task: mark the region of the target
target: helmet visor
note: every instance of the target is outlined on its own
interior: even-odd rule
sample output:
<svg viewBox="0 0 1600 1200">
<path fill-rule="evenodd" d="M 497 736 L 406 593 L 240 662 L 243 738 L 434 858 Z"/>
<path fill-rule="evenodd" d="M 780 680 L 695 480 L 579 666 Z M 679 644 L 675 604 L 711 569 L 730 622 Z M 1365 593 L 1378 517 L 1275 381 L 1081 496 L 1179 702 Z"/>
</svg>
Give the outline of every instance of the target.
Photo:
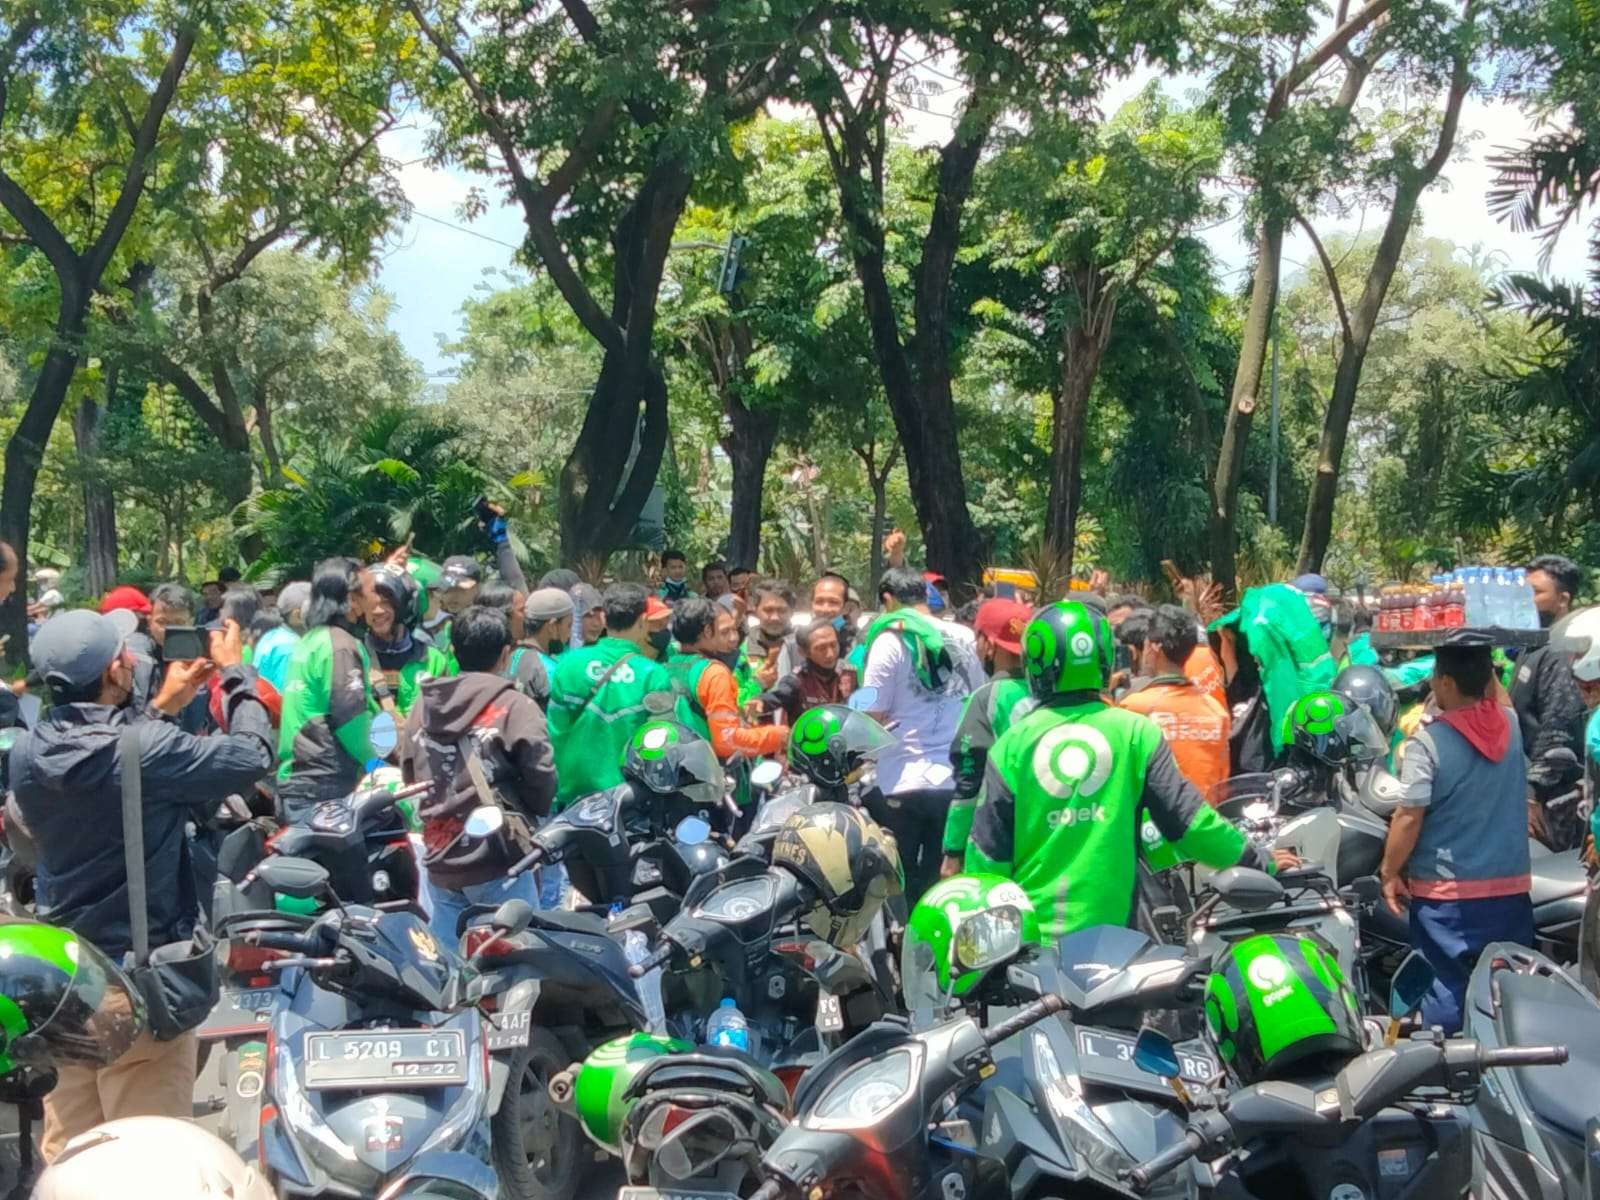
<svg viewBox="0 0 1600 1200">
<path fill-rule="evenodd" d="M 143 1000 L 135 995 L 126 979 L 97 948 L 80 938 L 68 943 L 68 955 L 76 958 L 76 969 L 59 1006 L 43 1024 L 32 1031 L 55 1065 L 81 1065 L 96 1068 L 108 1066 L 128 1051 L 146 1026 Z M 30 1057 L 25 1043 L 13 1047 L 13 1055 L 24 1062 Z"/>
<path fill-rule="evenodd" d="M 1334 747 L 1343 746 L 1346 761 L 1369 762 L 1385 757 L 1388 750 L 1388 742 L 1373 715 L 1366 707 L 1362 706 L 1340 716 L 1334 722 Z"/>
<path fill-rule="evenodd" d="M 679 794 L 695 805 L 714 806 L 721 802 L 725 790 L 724 773 L 709 742 L 696 741 L 681 744 L 657 763 L 654 777 L 646 780 L 652 790 L 665 794 Z"/>
</svg>

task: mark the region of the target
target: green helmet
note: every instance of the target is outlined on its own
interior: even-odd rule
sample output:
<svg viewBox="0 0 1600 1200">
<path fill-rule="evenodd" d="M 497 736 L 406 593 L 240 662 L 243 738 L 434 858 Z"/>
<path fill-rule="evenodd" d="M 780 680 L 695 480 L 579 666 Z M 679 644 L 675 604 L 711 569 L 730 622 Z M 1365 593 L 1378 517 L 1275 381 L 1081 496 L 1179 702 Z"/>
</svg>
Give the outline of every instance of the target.
<svg viewBox="0 0 1600 1200">
<path fill-rule="evenodd" d="M 908 1009 L 944 1007 L 952 997 L 963 997 L 972 991 L 993 966 L 1014 956 L 1016 946 L 1041 942 L 1037 914 L 1025 891 L 1013 880 L 991 873 L 968 873 L 944 879 L 926 891 L 910 914 L 903 941 L 901 971 Z M 983 965 L 965 966 L 976 961 Z"/>
<path fill-rule="evenodd" d="M 442 569 L 439 564 L 413 551 L 409 556 L 406 565 L 406 571 L 424 591 L 432 586 L 442 577 Z"/>
<path fill-rule="evenodd" d="M 1040 699 L 1064 692 L 1099 690 L 1107 684 L 1115 655 L 1112 627 L 1103 615 L 1080 602 L 1064 601 L 1042 608 L 1033 616 L 1023 635 L 1023 666 L 1031 692 Z"/>
<path fill-rule="evenodd" d="M 20 919 L 5 919 L 0 922 L 0 1076 L 22 1068 L 45 1070 L 57 1065 L 107 1066 L 122 1056 L 146 1028 L 146 1011 L 142 996 L 102 952 L 67 929 Z"/>
<path fill-rule="evenodd" d="M 1299 698 L 1284 718 L 1282 743 L 1318 761 L 1337 766 L 1352 762 L 1364 762 L 1383 757 L 1387 753 L 1388 743 L 1368 710 L 1335 691 L 1318 689 Z"/>
<path fill-rule="evenodd" d="M 895 739 L 870 717 L 845 705 L 825 705 L 803 712 L 791 728 L 788 746 L 788 763 L 818 786 L 835 787 L 846 782 L 849 776 L 885 747 L 892 745 Z"/>
<path fill-rule="evenodd" d="M 1255 1083 L 1307 1058 L 1330 1059 L 1332 1067 L 1363 1051 L 1364 1042 L 1357 998 L 1327 943 L 1312 935 L 1281 932 L 1254 936 L 1230 945 L 1215 966 L 1205 989 L 1205 1011 L 1208 1030 L 1222 1060 L 1244 1086 Z"/>
<path fill-rule="evenodd" d="M 631 1102 L 623 1099 L 630 1083 L 651 1060 L 666 1054 L 684 1052 L 694 1048 L 689 1042 L 643 1032 L 635 1032 L 604 1043 L 591 1052 L 577 1070 L 573 1096 L 579 1120 L 586 1132 L 597 1144 L 615 1154 L 621 1154 L 620 1137 Z"/>
<path fill-rule="evenodd" d="M 621 767 L 626 778 L 653 793 L 665 796 L 680 795 L 695 804 L 710 807 L 720 805 L 725 791 L 724 773 L 708 740 L 688 727 L 667 719 L 655 719 L 646 722 L 637 729 L 624 752 Z"/>
</svg>

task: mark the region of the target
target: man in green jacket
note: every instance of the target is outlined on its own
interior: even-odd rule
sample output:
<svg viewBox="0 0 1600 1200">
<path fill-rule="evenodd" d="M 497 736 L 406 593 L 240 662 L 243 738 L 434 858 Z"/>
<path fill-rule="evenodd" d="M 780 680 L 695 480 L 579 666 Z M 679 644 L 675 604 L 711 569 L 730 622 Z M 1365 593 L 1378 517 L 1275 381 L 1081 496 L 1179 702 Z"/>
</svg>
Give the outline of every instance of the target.
<svg viewBox="0 0 1600 1200">
<path fill-rule="evenodd" d="M 950 755 L 955 771 L 955 793 L 946 819 L 941 874 L 945 878 L 961 871 L 989 753 L 1008 728 L 1036 706 L 1022 670 L 1022 637 L 1032 615 L 1029 606 L 1014 600 L 997 598 L 985 601 L 978 610 L 974 625 L 977 650 L 990 679 L 968 698 Z"/>
<path fill-rule="evenodd" d="M 646 615 L 649 594 L 637 584 L 615 584 L 604 592 L 605 634 L 595 644 L 566 652 L 557 662 L 547 714 L 559 780 L 553 809 L 558 811 L 581 797 L 621 784 L 621 761 L 633 732 L 645 721 L 672 711 L 675 697 L 667 668 L 652 660 Z"/>
<path fill-rule="evenodd" d="M 1234 827 L 1218 816 L 1181 774 L 1159 727 L 1146 717 L 1109 706 L 1102 697 L 1114 658 L 1112 630 L 1105 618 L 1077 602 L 1061 602 L 1041 610 L 1028 625 L 1022 642 L 1024 674 L 1040 706 L 1009 728 L 990 751 L 966 859 L 966 869 L 1008 875 L 1024 888 L 1040 917 L 1042 934 L 1052 938 L 1098 924 L 1126 924 L 1134 908 L 1140 829 L 1147 818 L 1184 855 L 1216 868 L 1238 865 L 1274 870 Z"/>
</svg>

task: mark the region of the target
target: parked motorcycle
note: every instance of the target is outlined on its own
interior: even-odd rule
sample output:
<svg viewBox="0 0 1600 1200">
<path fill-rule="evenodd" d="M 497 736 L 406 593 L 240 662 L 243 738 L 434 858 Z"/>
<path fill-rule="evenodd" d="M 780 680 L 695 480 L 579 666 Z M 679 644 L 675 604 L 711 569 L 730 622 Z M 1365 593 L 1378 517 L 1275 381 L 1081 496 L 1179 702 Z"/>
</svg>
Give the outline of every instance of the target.
<svg viewBox="0 0 1600 1200">
<path fill-rule="evenodd" d="M 1600 1002 L 1545 955 L 1510 943 L 1487 946 L 1468 985 L 1463 1033 L 1492 1053 L 1505 1054 L 1504 1048 L 1535 1040 L 1564 1043 L 1570 1052 L 1565 1064 L 1515 1070 L 1497 1066 L 1488 1071 L 1472 1115 L 1472 1195 L 1479 1200 L 1589 1200 L 1600 1197 L 1600 1163 L 1594 1151 L 1600 1144 Z"/>
<path fill-rule="evenodd" d="M 277 953 L 263 968 L 281 974 L 286 995 L 273 1013 L 266 1044 L 265 1099 L 260 1118 L 259 1158 L 283 1198 L 325 1196 L 496 1200 L 499 1187 L 489 1160 L 489 1086 L 482 1016 L 472 1005 L 473 972 L 452 948 L 440 944 L 416 913 L 337 903 L 302 931 L 251 931 L 247 940 L 263 951 Z M 327 869 L 309 860 L 276 856 L 257 867 L 257 878 L 276 893 L 305 901 L 334 901 Z M 509 936 L 519 932 L 531 909 L 511 901 L 501 909 L 500 931 Z"/>
</svg>

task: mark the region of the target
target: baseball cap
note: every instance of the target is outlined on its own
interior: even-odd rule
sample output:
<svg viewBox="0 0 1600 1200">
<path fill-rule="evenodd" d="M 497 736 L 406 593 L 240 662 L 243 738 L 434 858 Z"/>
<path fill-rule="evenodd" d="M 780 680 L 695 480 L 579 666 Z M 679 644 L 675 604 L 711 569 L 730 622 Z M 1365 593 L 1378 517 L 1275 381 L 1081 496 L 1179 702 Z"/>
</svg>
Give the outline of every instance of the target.
<svg viewBox="0 0 1600 1200">
<path fill-rule="evenodd" d="M 1326 579 L 1319 574 L 1307 573 L 1296 577 L 1292 582 L 1292 586 L 1303 592 L 1321 595 L 1327 593 L 1328 587 Z"/>
<path fill-rule="evenodd" d="M 107 592 L 99 607 L 99 613 L 106 614 L 120 610 L 125 610 L 137 614 L 150 614 L 151 604 L 147 596 L 138 588 L 130 585 L 123 585 L 114 588 Z"/>
<path fill-rule="evenodd" d="M 579 615 L 584 614 L 603 607 L 603 600 L 599 591 L 590 584 L 580 582 L 574 585 L 570 590 L 572 601 Z"/>
<path fill-rule="evenodd" d="M 475 585 L 482 581 L 482 568 L 474 558 L 464 555 L 456 555 L 448 558 L 444 561 L 440 575 L 433 587 L 447 590 L 471 584 Z"/>
<path fill-rule="evenodd" d="M 651 594 L 647 598 L 645 614 L 645 620 L 657 619 L 672 616 L 673 609 L 655 595 Z"/>
<path fill-rule="evenodd" d="M 975 632 L 1002 649 L 1020 655 L 1022 651 L 1022 637 L 1033 613 L 1026 604 L 1010 599 L 997 598 L 985 601 L 979 608 L 974 623 Z"/>
<path fill-rule="evenodd" d="M 304 581 L 295 581 L 287 584 L 279 591 L 277 607 L 280 612 L 286 614 L 292 611 L 303 610 L 309 603 L 311 596 L 310 582 Z"/>
<path fill-rule="evenodd" d="M 558 587 L 542 587 L 529 594 L 525 602 L 524 611 L 526 619 L 534 621 L 559 620 L 573 614 L 573 597 L 567 592 Z"/>
<path fill-rule="evenodd" d="M 41 677 L 52 686 L 82 687 L 98 679 L 116 659 L 123 648 L 125 638 L 112 618 L 86 610 L 74 610 L 62 614 L 43 624 L 30 643 L 30 656 Z"/>
</svg>

